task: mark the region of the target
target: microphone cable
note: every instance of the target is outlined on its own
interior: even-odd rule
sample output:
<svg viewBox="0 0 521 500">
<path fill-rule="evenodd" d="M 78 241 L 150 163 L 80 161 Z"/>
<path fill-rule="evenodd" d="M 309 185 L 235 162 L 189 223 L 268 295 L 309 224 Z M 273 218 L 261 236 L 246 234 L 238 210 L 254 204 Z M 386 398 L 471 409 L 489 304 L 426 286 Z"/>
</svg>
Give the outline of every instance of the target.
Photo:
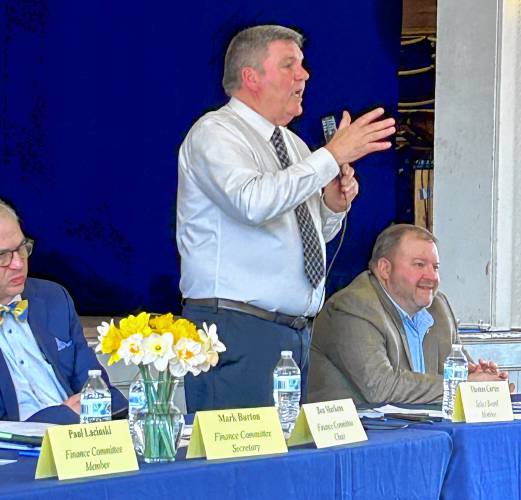
<svg viewBox="0 0 521 500">
<path fill-rule="evenodd" d="M 331 271 L 334 263 L 343 244 L 346 232 L 347 224 L 347 213 L 342 220 L 342 226 L 340 239 L 337 248 L 329 265 L 326 270 L 324 290 L 322 300 L 324 300 L 326 285 Z M 322 118 L 321 121 L 325 142 L 327 144 L 335 134 L 337 131 L 337 127 L 335 118 L 333 115 L 329 115 Z"/>
</svg>

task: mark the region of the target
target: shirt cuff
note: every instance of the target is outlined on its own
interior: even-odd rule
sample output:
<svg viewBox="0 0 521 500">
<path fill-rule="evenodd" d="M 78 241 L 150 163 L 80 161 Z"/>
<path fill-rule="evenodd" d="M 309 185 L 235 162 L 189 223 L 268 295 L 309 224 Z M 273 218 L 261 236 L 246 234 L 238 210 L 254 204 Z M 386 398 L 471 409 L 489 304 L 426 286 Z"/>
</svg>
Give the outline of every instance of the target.
<svg viewBox="0 0 521 500">
<path fill-rule="evenodd" d="M 332 211 L 326 204 L 324 200 L 324 195 L 322 192 L 320 206 L 321 216 L 322 220 L 333 222 L 340 222 L 350 210 L 351 204 L 347 207 L 345 211 L 337 212 Z"/>
<path fill-rule="evenodd" d="M 310 162 L 313 167 L 321 179 L 322 186 L 324 186 L 336 177 L 340 172 L 340 168 L 333 156 L 326 148 L 322 147 L 317 150 L 304 160 Z"/>
</svg>

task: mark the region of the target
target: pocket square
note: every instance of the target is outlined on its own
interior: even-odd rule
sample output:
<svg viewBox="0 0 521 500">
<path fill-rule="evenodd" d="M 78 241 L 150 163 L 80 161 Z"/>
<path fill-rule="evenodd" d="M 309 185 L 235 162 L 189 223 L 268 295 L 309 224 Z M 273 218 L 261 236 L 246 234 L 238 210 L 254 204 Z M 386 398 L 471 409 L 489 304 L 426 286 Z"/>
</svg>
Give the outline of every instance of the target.
<svg viewBox="0 0 521 500">
<path fill-rule="evenodd" d="M 60 339 L 55 337 L 56 342 L 58 351 L 60 351 L 71 346 L 72 344 L 72 340 L 70 340 L 67 342 L 63 341 Z"/>
</svg>

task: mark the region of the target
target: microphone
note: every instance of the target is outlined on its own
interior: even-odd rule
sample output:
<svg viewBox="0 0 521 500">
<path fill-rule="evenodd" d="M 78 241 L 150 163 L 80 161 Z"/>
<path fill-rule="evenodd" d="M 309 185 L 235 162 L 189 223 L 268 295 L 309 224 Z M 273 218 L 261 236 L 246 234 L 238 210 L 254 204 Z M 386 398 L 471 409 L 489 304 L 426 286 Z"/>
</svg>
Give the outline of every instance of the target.
<svg viewBox="0 0 521 500">
<path fill-rule="evenodd" d="M 332 114 L 321 118 L 322 127 L 325 141 L 326 145 L 332 138 L 336 134 L 337 128 L 335 118 Z M 340 180 L 342 175 L 340 171 L 337 178 Z"/>
<path fill-rule="evenodd" d="M 334 115 L 329 115 L 321 118 L 322 127 L 325 141 L 326 145 L 330 141 L 337 131 L 337 127 Z M 329 276 L 334 263 L 343 244 L 345 236 L 347 224 L 347 217 L 344 217 L 342 223 L 343 228 L 342 229 L 339 243 L 330 263 L 326 271 L 326 281 Z M 339 183 L 341 181 L 342 174 L 340 170 L 337 177 Z"/>
<path fill-rule="evenodd" d="M 321 120 L 324 137 L 326 144 L 329 142 L 336 132 L 337 128 L 335 118 L 332 114 L 322 118 Z"/>
</svg>

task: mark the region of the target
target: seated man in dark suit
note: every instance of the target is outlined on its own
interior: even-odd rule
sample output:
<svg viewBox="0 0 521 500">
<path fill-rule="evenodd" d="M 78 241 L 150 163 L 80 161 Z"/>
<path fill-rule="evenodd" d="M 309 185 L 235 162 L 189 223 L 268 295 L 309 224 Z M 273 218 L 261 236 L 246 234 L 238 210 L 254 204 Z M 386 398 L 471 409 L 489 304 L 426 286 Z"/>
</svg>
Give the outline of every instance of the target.
<svg viewBox="0 0 521 500">
<path fill-rule="evenodd" d="M 453 343 L 459 343 L 455 317 L 446 297 L 439 291 L 439 260 L 435 238 L 427 229 L 405 224 L 388 227 L 377 238 L 369 265 L 370 270 L 362 273 L 348 286 L 331 297 L 327 302 L 316 320 L 312 341 L 310 363 L 309 401 L 319 401 L 352 398 L 356 404 L 401 403 L 425 404 L 441 402 L 443 391 L 443 365 Z M 498 372 L 495 363 L 481 360 L 479 364 L 469 363 L 469 381 L 508 379 L 507 372 Z"/>
<path fill-rule="evenodd" d="M 89 369 L 101 369 L 105 383 L 110 384 L 107 375 L 99 363 L 94 353 L 88 346 L 71 298 L 64 288 L 50 281 L 28 278 L 28 258 L 32 252 L 33 242 L 22 233 L 17 215 L 11 207 L 0 199 L 0 420 L 24 420 L 67 424 L 79 422 L 80 392 L 87 378 Z M 109 385 L 112 396 L 112 410 L 115 417 L 124 416 L 127 408 L 126 400 L 119 391 Z"/>
</svg>

